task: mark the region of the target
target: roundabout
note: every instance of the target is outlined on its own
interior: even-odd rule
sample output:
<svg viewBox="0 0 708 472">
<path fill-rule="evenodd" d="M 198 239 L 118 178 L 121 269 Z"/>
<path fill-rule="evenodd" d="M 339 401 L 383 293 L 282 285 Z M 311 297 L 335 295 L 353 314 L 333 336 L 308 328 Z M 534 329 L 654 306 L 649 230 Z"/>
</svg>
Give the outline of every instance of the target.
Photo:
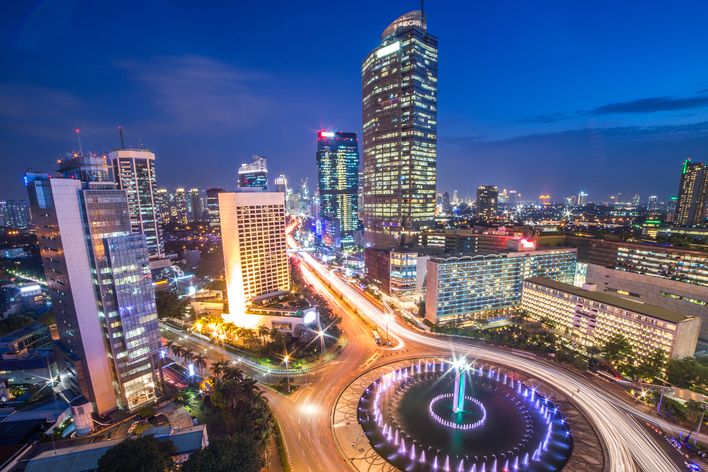
<svg viewBox="0 0 708 472">
<path fill-rule="evenodd" d="M 495 472 L 522 470 L 535 472 L 559 470 L 603 471 L 603 461 L 572 454 L 575 446 L 599 445 L 599 440 L 583 415 L 550 387 L 508 367 L 486 363 L 467 363 L 464 359 L 422 358 L 396 362 L 370 370 L 349 384 L 336 403 L 332 417 L 335 440 L 340 450 L 354 470 L 365 471 L 377 470 Z M 576 444 L 576 425 L 580 436 Z"/>
</svg>

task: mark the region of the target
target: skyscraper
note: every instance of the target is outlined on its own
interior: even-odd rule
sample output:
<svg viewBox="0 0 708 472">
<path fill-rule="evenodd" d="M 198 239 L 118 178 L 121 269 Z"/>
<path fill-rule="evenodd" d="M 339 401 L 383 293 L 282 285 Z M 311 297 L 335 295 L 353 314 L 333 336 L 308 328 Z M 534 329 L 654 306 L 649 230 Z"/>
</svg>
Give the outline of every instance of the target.
<svg viewBox="0 0 708 472">
<path fill-rule="evenodd" d="M 477 217 L 482 221 L 489 223 L 493 222 L 496 218 L 497 214 L 498 188 L 499 187 L 487 185 L 478 186 L 477 193 Z"/>
<path fill-rule="evenodd" d="M 678 196 L 676 212 L 675 224 L 679 226 L 704 226 L 706 214 L 706 201 L 708 197 L 708 178 L 705 164 L 697 162 L 693 163 L 689 157 L 683 164 Z"/>
<path fill-rule="evenodd" d="M 92 403 L 100 416 L 118 407 L 133 410 L 155 399 L 155 380 L 153 361 L 159 347 L 159 330 L 147 246 L 143 235 L 133 234 L 126 192 L 116 189 L 113 182 L 82 182 L 78 180 L 35 176 L 27 182 L 33 214 L 36 218 L 37 237 L 49 291 L 53 302 L 60 339 L 58 346 L 60 369 L 68 375 L 62 376 L 63 387 L 82 395 Z"/>
<path fill-rule="evenodd" d="M 359 227 L 358 212 L 358 177 L 359 157 L 356 133 L 324 131 L 319 131 L 317 139 L 317 151 L 316 160 L 318 172 L 318 179 L 320 214 L 325 220 L 326 229 L 330 232 L 330 236 L 338 232 L 339 242 L 343 245 L 349 245 L 354 243 L 353 233 Z"/>
<path fill-rule="evenodd" d="M 190 200 L 189 213 L 190 221 L 201 221 L 202 217 L 202 210 L 201 193 L 198 188 L 191 188 L 189 195 Z"/>
<path fill-rule="evenodd" d="M 25 200 L 8 200 L 0 202 L 0 226 L 18 229 L 24 229 L 31 226 L 30 204 Z"/>
<path fill-rule="evenodd" d="M 98 182 L 109 181 L 109 169 L 107 159 L 105 155 L 99 156 L 92 153 L 73 152 L 68 154 L 65 158 L 58 161 L 58 170 L 65 178 L 69 178 L 87 182 Z"/>
<path fill-rule="evenodd" d="M 207 198 L 207 207 L 208 219 L 210 228 L 214 230 L 220 231 L 220 227 L 219 206 L 218 194 L 225 191 L 223 188 L 218 187 L 214 188 L 210 188 L 206 190 Z"/>
<path fill-rule="evenodd" d="M 652 212 L 657 211 L 659 206 L 658 203 L 658 197 L 655 195 L 650 195 L 648 198 L 648 202 L 647 207 L 650 212 Z"/>
<path fill-rule="evenodd" d="M 171 201 L 171 196 L 167 188 L 158 188 L 155 194 L 155 199 L 159 217 L 162 224 L 166 224 L 172 222 L 171 211 L 172 202 Z"/>
<path fill-rule="evenodd" d="M 288 262 L 286 251 L 284 194 L 273 192 L 225 192 L 218 194 L 222 241 L 229 309 L 231 315 L 243 314 L 247 303 L 257 298 L 289 290 L 290 284 Z"/>
<path fill-rule="evenodd" d="M 399 244 L 401 238 L 431 224 L 434 220 L 436 181 L 437 107 L 437 39 L 428 33 L 425 19 L 421 11 L 412 11 L 403 15 L 390 24 L 381 35 L 381 43 L 365 58 L 362 67 L 363 126 L 364 146 L 364 221 L 366 242 L 381 247 L 391 247 Z"/>
<path fill-rule="evenodd" d="M 578 193 L 577 200 L 577 206 L 585 206 L 587 203 L 587 199 L 588 195 L 585 191 L 581 191 Z"/>
<path fill-rule="evenodd" d="M 274 182 L 275 184 L 275 191 L 278 192 L 283 193 L 287 193 L 288 186 L 287 184 L 287 180 L 286 175 L 282 174 L 277 177 L 276 177 Z"/>
<path fill-rule="evenodd" d="M 176 189 L 174 197 L 174 219 L 178 224 L 185 225 L 188 223 L 188 211 L 187 198 L 185 189 L 180 187 Z"/>
<path fill-rule="evenodd" d="M 143 234 L 145 237 L 149 253 L 151 259 L 163 259 L 165 255 L 161 226 L 155 196 L 157 189 L 155 171 L 155 154 L 145 149 L 120 149 L 109 153 L 109 158 L 113 167 L 113 176 L 120 189 L 126 192 L 130 214 L 132 233 Z"/>
<path fill-rule="evenodd" d="M 242 163 L 238 171 L 237 187 L 242 188 L 247 188 L 260 189 L 266 191 L 268 182 L 267 173 L 267 161 L 265 157 L 257 155 L 253 155 L 251 164 L 246 163 Z"/>
</svg>

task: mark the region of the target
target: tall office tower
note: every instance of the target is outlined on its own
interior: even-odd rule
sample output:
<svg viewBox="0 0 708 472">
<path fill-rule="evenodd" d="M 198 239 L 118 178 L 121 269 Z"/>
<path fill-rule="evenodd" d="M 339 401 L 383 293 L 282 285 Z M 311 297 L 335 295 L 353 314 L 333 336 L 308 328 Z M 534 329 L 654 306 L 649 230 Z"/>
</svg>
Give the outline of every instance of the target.
<svg viewBox="0 0 708 472">
<path fill-rule="evenodd" d="M 358 193 L 359 185 L 358 178 L 359 158 L 358 145 L 356 133 L 324 131 L 319 131 L 317 139 L 317 151 L 316 160 L 318 172 L 319 206 L 319 214 L 326 222 L 326 230 L 338 233 L 340 245 L 350 245 L 354 243 L 354 231 L 359 228 L 358 211 Z"/>
<path fill-rule="evenodd" d="M 277 177 L 276 177 L 274 182 L 275 184 L 275 191 L 278 192 L 282 193 L 286 193 L 288 188 L 287 184 L 287 180 L 286 175 L 282 174 Z"/>
<path fill-rule="evenodd" d="M 683 164 L 678 196 L 675 224 L 679 226 L 696 226 L 703 227 L 705 224 L 706 212 L 706 201 L 708 198 L 708 176 L 705 164 L 697 162 L 693 163 L 689 157 Z"/>
<path fill-rule="evenodd" d="M 133 233 L 144 234 L 151 259 L 163 259 L 165 255 L 161 226 L 155 196 L 157 189 L 155 173 L 155 154 L 147 150 L 141 149 L 121 149 L 108 153 L 113 169 L 113 176 L 120 189 L 126 192 L 130 214 L 131 226 Z"/>
<path fill-rule="evenodd" d="M 498 192 L 498 203 L 503 205 L 508 203 L 509 197 L 508 192 L 506 188 L 505 188 L 500 192 Z"/>
<path fill-rule="evenodd" d="M 541 204 L 545 206 L 550 205 L 551 201 L 551 196 L 547 194 L 543 194 L 539 196 L 539 200 Z"/>
<path fill-rule="evenodd" d="M 437 111 L 437 68 L 438 40 L 427 32 L 426 21 L 421 11 L 412 11 L 403 15 L 390 24 L 381 35 L 381 43 L 365 58 L 362 67 L 363 126 L 364 146 L 364 205 L 363 216 L 365 231 L 365 242 L 381 248 L 393 247 L 423 227 L 432 225 L 434 220 L 436 181 Z"/>
<path fill-rule="evenodd" d="M 175 220 L 178 224 L 185 225 L 188 223 L 188 207 L 187 198 L 186 194 L 185 189 L 180 187 L 176 189 L 174 196 L 174 216 Z"/>
<path fill-rule="evenodd" d="M 201 193 L 198 188 L 192 188 L 189 193 L 190 203 L 190 221 L 201 221 L 203 209 L 202 206 Z"/>
<path fill-rule="evenodd" d="M 249 188 L 260 189 L 266 192 L 268 183 L 267 170 L 267 161 L 265 157 L 253 154 L 251 163 L 242 163 L 238 171 L 237 188 Z"/>
<path fill-rule="evenodd" d="M 584 191 L 580 191 L 578 194 L 577 199 L 577 206 L 585 206 L 587 203 L 588 194 Z"/>
<path fill-rule="evenodd" d="M 258 298 L 290 290 L 290 280 L 286 250 L 284 194 L 273 192 L 226 192 L 218 194 L 224 260 L 229 309 L 231 316 L 244 314 L 246 304 Z"/>
<path fill-rule="evenodd" d="M 509 190 L 509 204 L 516 205 L 520 204 L 522 195 L 517 191 L 512 189 L 513 190 Z"/>
<path fill-rule="evenodd" d="M 647 206 L 648 211 L 653 212 L 655 212 L 659 210 L 659 205 L 658 198 L 656 195 L 652 195 L 648 197 Z"/>
<path fill-rule="evenodd" d="M 208 220 L 210 228 L 217 230 L 220 230 L 219 205 L 218 194 L 224 192 L 225 189 L 218 187 L 207 189 L 206 193 L 207 197 L 207 208 Z"/>
<path fill-rule="evenodd" d="M 641 202 L 641 198 L 639 194 L 634 194 L 631 201 L 632 205 L 632 206 L 636 207 L 640 206 Z"/>
<path fill-rule="evenodd" d="M 497 214 L 498 188 L 499 187 L 487 185 L 478 186 L 477 193 L 477 217 L 481 220 L 488 223 L 495 221 Z"/>
<path fill-rule="evenodd" d="M 169 192 L 166 188 L 158 188 L 155 194 L 155 199 L 159 217 L 162 224 L 166 224 L 172 222 L 171 213 L 171 203 L 170 198 L 171 196 Z"/>
<path fill-rule="evenodd" d="M 306 178 L 301 181 L 301 184 L 298 191 L 298 203 L 299 205 L 298 214 L 308 216 L 313 216 L 312 194 L 308 183 L 308 179 Z"/>
<path fill-rule="evenodd" d="M 58 345 L 60 370 L 69 374 L 62 378 L 63 386 L 90 401 L 99 415 L 104 415 L 117 407 L 133 410 L 153 400 L 155 395 L 154 357 L 159 348 L 159 329 L 147 247 L 144 235 L 132 233 L 130 213 L 125 191 L 115 189 L 114 182 L 82 182 L 74 179 L 50 178 L 45 175 L 27 179 L 28 192 L 36 220 L 36 231 L 47 283 L 54 307 L 60 339 Z"/>
<path fill-rule="evenodd" d="M 456 205 L 460 203 L 459 195 L 458 190 L 453 190 L 451 203 L 453 204 L 451 205 Z"/>
<path fill-rule="evenodd" d="M 68 154 L 66 158 L 58 160 L 58 170 L 64 177 L 79 180 L 85 182 L 102 182 L 110 180 L 109 169 L 107 159 L 105 155 L 99 156 L 93 153 L 87 153 L 73 152 Z"/>
</svg>

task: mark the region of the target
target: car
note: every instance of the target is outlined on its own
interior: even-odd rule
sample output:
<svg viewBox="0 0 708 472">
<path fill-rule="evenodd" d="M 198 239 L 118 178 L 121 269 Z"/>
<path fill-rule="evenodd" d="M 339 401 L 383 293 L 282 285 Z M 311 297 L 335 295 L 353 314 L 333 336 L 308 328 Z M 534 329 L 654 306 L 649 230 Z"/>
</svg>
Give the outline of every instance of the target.
<svg viewBox="0 0 708 472">
<path fill-rule="evenodd" d="M 687 470 L 696 472 L 700 472 L 701 470 L 701 468 L 694 462 L 690 461 L 686 461 L 685 464 L 687 468 Z"/>
</svg>

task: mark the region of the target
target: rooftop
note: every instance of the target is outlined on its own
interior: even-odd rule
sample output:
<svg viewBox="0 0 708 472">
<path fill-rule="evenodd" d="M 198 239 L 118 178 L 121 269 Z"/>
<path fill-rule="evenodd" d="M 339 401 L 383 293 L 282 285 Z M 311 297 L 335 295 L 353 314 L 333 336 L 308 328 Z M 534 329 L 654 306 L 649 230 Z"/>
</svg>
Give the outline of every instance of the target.
<svg viewBox="0 0 708 472">
<path fill-rule="evenodd" d="M 525 281 L 557 290 L 619 308 L 673 323 L 679 323 L 684 320 L 696 318 L 692 316 L 687 316 L 667 309 L 630 300 L 607 293 L 587 290 L 568 284 L 559 282 L 543 277 L 532 277 Z"/>
</svg>

